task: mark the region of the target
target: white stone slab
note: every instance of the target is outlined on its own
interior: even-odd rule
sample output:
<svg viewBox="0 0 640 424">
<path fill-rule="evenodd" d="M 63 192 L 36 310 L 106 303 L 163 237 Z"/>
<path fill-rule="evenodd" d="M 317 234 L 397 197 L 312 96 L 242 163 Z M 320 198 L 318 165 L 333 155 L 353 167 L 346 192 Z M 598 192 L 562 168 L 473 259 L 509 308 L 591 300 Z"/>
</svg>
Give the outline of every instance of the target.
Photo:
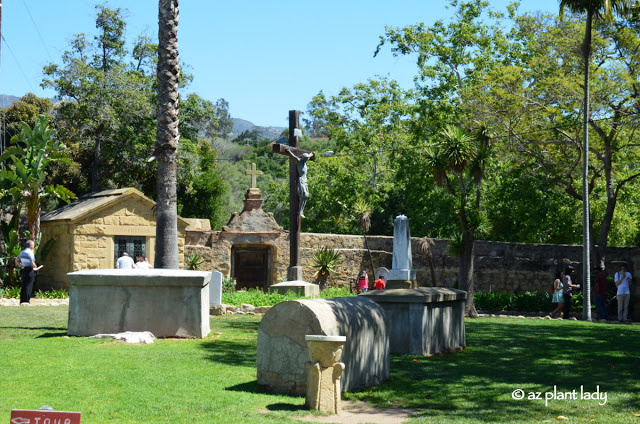
<svg viewBox="0 0 640 424">
<path fill-rule="evenodd" d="M 209 301 L 210 305 L 220 305 L 222 300 L 222 282 L 223 276 L 221 272 L 217 271 L 211 271 L 211 280 L 209 284 L 210 288 L 209 287 L 210 301 Z"/>
</svg>

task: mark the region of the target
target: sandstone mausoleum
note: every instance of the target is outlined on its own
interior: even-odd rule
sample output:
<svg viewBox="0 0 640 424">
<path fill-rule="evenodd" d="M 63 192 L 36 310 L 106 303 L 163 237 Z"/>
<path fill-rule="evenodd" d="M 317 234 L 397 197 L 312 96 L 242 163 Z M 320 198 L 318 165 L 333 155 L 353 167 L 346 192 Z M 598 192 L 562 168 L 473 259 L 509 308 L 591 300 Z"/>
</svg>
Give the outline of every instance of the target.
<svg viewBox="0 0 640 424">
<path fill-rule="evenodd" d="M 117 259 L 124 250 L 132 257 L 138 256 L 147 257 L 153 264 L 156 233 L 156 221 L 154 211 L 155 202 L 135 188 L 124 188 L 93 193 L 82 197 L 77 201 L 51 212 L 44 214 L 41 218 L 42 243 L 46 243 L 49 239 L 55 239 L 55 245 L 43 263 L 44 267 L 38 274 L 38 285 L 42 288 L 69 288 L 67 273 L 81 270 L 114 268 Z M 186 228 L 189 224 L 188 220 L 178 217 L 178 237 L 179 263 L 184 264 L 184 249 Z"/>
</svg>

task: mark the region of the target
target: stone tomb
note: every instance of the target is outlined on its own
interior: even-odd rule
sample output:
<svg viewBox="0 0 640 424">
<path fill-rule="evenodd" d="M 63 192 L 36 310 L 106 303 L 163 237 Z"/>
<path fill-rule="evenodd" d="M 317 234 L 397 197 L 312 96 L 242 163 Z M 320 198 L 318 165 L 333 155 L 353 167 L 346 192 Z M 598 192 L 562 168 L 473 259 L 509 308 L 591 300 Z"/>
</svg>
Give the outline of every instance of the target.
<svg viewBox="0 0 640 424">
<path fill-rule="evenodd" d="M 209 284 L 211 272 L 158 269 L 144 270 L 124 270 L 98 269 L 68 273 L 70 288 L 68 334 L 76 336 L 91 336 L 103 333 L 113 333 L 149 331 L 157 337 L 188 337 L 205 338 L 210 331 L 209 312 Z"/>
<path fill-rule="evenodd" d="M 454 289 L 427 287 L 415 289 L 374 290 L 360 295 L 373 300 L 383 308 L 387 318 L 388 326 L 390 353 L 421 355 L 425 356 L 463 348 L 466 346 L 464 315 L 466 292 Z"/>
<path fill-rule="evenodd" d="M 378 384 L 388 379 L 390 367 L 389 340 L 383 308 L 370 299 L 362 297 L 347 297 L 328 299 L 306 299 L 281 302 L 272 307 L 263 317 L 258 330 L 257 361 L 257 385 L 270 392 L 305 396 L 307 379 L 305 363 L 310 359 L 305 335 L 345 336 L 346 340 L 342 357 L 345 369 L 341 379 L 341 391 L 349 391 L 361 389 Z"/>
</svg>

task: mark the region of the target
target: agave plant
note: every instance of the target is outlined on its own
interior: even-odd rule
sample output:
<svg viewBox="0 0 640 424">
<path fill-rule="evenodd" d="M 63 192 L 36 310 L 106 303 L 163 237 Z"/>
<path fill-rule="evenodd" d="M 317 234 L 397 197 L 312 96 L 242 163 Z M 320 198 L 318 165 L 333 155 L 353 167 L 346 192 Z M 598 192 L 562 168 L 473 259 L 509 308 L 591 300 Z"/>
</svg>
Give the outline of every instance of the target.
<svg viewBox="0 0 640 424">
<path fill-rule="evenodd" d="M 314 263 L 311 266 L 316 269 L 315 276 L 320 287 L 323 290 L 327 288 L 327 281 L 329 278 L 331 273 L 337 273 L 336 268 L 339 257 L 339 252 L 334 249 L 330 249 L 326 247 L 312 251 L 312 259 Z"/>
</svg>

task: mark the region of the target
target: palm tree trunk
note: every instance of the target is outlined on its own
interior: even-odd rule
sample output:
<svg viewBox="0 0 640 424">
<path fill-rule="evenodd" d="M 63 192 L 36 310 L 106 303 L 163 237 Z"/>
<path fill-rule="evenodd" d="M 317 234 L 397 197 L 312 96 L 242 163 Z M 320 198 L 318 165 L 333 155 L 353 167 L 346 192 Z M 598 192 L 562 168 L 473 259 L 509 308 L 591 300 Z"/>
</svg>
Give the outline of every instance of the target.
<svg viewBox="0 0 640 424">
<path fill-rule="evenodd" d="M 156 205 L 156 245 L 154 267 L 159 268 L 166 268 L 175 269 L 179 268 L 178 255 L 177 210 L 177 148 L 179 139 L 178 122 L 178 105 L 179 101 L 178 88 L 179 65 L 178 58 L 178 0 L 159 0 L 159 34 L 157 75 L 158 86 L 157 137 L 155 151 L 155 156 L 158 161 Z"/>
<path fill-rule="evenodd" d="M 591 29 L 593 14 L 592 8 L 588 8 L 584 40 L 582 48 L 584 61 L 584 94 L 583 107 L 584 111 L 583 130 L 583 187 L 582 191 L 583 201 L 583 294 L 584 298 L 583 305 L 583 319 L 591 321 L 591 295 L 590 272 L 590 220 L 588 166 L 589 142 L 588 134 L 589 130 L 590 110 L 589 88 L 590 70 L 591 44 Z"/>
<path fill-rule="evenodd" d="M 363 233 L 365 244 L 367 249 L 370 262 L 371 269 L 372 271 L 372 275 L 375 281 L 375 270 L 372 258 L 372 255 L 368 244 L 368 240 L 366 236 L 366 233 Z"/>
</svg>

